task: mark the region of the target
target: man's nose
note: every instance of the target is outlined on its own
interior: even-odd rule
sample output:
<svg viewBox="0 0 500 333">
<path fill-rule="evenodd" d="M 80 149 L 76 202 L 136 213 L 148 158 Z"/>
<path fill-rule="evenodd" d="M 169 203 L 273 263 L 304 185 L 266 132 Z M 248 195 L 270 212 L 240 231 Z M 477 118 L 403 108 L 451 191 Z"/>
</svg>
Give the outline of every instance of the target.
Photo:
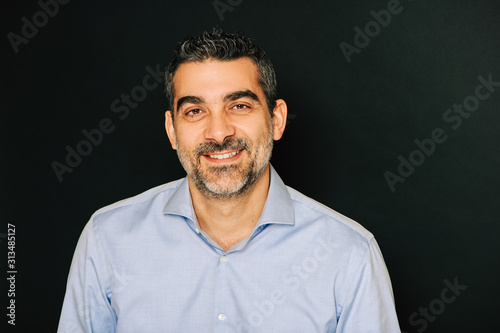
<svg viewBox="0 0 500 333">
<path fill-rule="evenodd" d="M 228 138 L 235 135 L 235 129 L 233 124 L 230 118 L 225 112 L 212 112 L 206 129 L 205 136 L 206 140 L 213 140 L 219 143 L 223 142 Z"/>
</svg>

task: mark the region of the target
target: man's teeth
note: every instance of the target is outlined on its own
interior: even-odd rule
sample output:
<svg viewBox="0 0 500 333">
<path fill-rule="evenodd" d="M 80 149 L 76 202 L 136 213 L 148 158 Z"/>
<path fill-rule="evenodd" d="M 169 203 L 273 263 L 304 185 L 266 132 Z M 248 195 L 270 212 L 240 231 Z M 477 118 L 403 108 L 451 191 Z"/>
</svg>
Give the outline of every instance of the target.
<svg viewBox="0 0 500 333">
<path fill-rule="evenodd" d="M 222 154 L 214 155 L 209 155 L 209 157 L 216 159 L 225 159 L 230 158 L 238 154 L 241 150 L 240 151 L 236 151 L 231 153 Z"/>
</svg>

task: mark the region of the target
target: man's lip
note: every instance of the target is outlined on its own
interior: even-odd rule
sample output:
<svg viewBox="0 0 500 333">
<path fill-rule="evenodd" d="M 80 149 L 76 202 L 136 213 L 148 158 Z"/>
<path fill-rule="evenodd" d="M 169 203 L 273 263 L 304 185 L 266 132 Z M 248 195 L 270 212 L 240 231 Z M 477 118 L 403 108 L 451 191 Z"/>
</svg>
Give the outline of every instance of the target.
<svg viewBox="0 0 500 333">
<path fill-rule="evenodd" d="M 246 149 L 238 149 L 234 150 L 219 152 L 201 155 L 203 156 L 208 160 L 212 161 L 213 162 L 231 162 L 237 159 L 241 156 L 241 153 Z M 238 153 L 233 156 L 229 157 L 220 159 L 211 157 L 210 155 L 214 156 L 219 156 L 227 154 L 235 153 L 236 152 Z"/>
<path fill-rule="evenodd" d="M 225 151 L 219 152 L 215 152 L 206 154 L 202 154 L 205 156 L 216 155 L 221 155 L 233 153 L 244 149 L 234 149 L 236 150 Z"/>
</svg>

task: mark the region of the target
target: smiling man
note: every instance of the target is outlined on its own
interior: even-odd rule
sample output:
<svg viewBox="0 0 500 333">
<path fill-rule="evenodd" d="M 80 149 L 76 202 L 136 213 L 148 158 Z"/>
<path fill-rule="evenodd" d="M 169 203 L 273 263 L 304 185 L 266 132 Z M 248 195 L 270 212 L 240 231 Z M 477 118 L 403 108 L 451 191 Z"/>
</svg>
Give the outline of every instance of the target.
<svg viewBox="0 0 500 333">
<path fill-rule="evenodd" d="M 274 140 L 279 140 L 284 132 L 287 115 L 286 102 L 276 98 L 276 81 L 272 64 L 260 48 L 244 36 L 214 30 L 187 39 L 177 47 L 174 58 L 166 71 L 166 91 L 171 103 L 165 122 L 169 140 L 187 174 L 186 178 L 169 183 L 101 209 L 94 214 L 82 233 L 73 259 L 58 332 L 376 332 L 385 333 L 400 332 L 394 306 L 391 283 L 381 254 L 373 235 L 355 222 L 284 185 L 276 172 L 269 164 Z"/>
<path fill-rule="evenodd" d="M 204 59 L 202 54 L 198 59 L 183 63 L 176 70 L 173 79 L 175 111 L 166 111 L 166 129 L 173 148 L 177 150 L 180 161 L 188 175 L 189 188 L 196 216 L 201 229 L 225 251 L 229 250 L 233 245 L 250 235 L 261 215 L 267 196 L 269 185 L 269 161 L 274 140 L 279 140 L 285 127 L 287 110 L 284 100 L 274 101 L 271 117 L 264 92 L 259 83 L 259 72 L 256 64 L 249 57 L 241 57 L 228 61 Z"/>
</svg>

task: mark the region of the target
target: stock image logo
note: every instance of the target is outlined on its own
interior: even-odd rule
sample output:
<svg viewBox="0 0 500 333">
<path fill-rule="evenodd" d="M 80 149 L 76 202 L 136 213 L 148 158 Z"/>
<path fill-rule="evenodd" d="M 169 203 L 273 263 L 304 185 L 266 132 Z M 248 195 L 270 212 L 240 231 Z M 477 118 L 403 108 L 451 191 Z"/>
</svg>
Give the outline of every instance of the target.
<svg viewBox="0 0 500 333">
<path fill-rule="evenodd" d="M 401 154 L 396 158 L 400 162 L 397 168 L 397 172 L 385 171 L 383 175 L 391 192 L 395 192 L 397 183 L 403 183 L 415 172 L 418 167 L 422 166 L 426 159 L 434 154 L 439 144 L 444 143 L 448 138 L 444 129 L 439 127 L 432 130 L 429 138 L 417 139 L 413 140 L 416 148 L 405 157 Z M 492 73 L 486 78 L 481 75 L 477 77 L 479 84 L 475 87 L 474 94 L 465 97 L 461 104 L 454 103 L 452 108 L 449 108 L 442 113 L 442 118 L 444 122 L 450 126 L 453 131 L 458 130 L 462 125 L 465 119 L 470 118 L 473 113 L 479 108 L 481 102 L 487 100 L 495 91 L 495 87 L 500 87 L 500 82 L 493 81 Z"/>
<path fill-rule="evenodd" d="M 52 170 L 60 183 L 64 180 L 63 176 L 72 172 L 83 162 L 83 158 L 89 156 L 95 148 L 103 142 L 105 135 L 114 132 L 116 126 L 112 119 L 108 117 L 104 117 L 98 121 L 98 125 L 94 128 L 89 130 L 83 129 L 81 132 L 84 138 L 76 144 L 75 148 L 69 145 L 65 146 L 66 155 L 63 163 L 56 160 L 51 163 Z M 112 113 L 117 114 L 120 121 L 127 119 L 130 114 L 131 109 L 137 108 L 140 102 L 142 102 L 147 98 L 148 92 L 157 88 L 163 81 L 164 72 L 160 68 L 158 63 L 154 69 L 147 65 L 145 69 L 147 73 L 143 78 L 141 84 L 133 87 L 129 93 L 122 93 L 119 98 L 112 101 L 110 105 L 110 109 Z"/>
<path fill-rule="evenodd" d="M 469 286 L 459 284 L 458 277 L 455 277 L 452 284 L 447 278 L 443 282 L 446 287 L 442 289 L 439 297 L 430 301 L 427 307 L 419 307 L 418 311 L 413 312 L 408 319 L 409 324 L 413 327 L 415 327 L 418 333 L 423 333 L 428 328 L 429 324 L 436 321 L 437 317 L 445 311 L 446 307 L 456 301 L 458 296 L 460 296 Z M 403 331 L 402 333 L 411 333 Z"/>
<path fill-rule="evenodd" d="M 71 0 L 39 0 L 37 3 L 41 10 L 34 13 L 29 20 L 25 15 L 21 19 L 22 24 L 20 35 L 13 32 L 8 32 L 7 37 L 16 55 L 19 51 L 19 47 L 23 44 L 26 45 L 31 40 L 37 36 L 40 29 L 46 26 L 51 18 L 53 18 L 59 13 L 60 5 L 67 5 Z"/>
<path fill-rule="evenodd" d="M 352 63 L 352 58 L 353 54 L 360 54 L 362 50 L 366 48 L 371 43 L 372 39 L 376 37 L 381 33 L 382 29 L 388 27 L 394 16 L 400 14 L 404 9 L 399 0 L 389 0 L 385 9 L 377 11 L 371 10 L 370 14 L 373 20 L 368 21 L 364 26 L 364 30 L 357 26 L 356 25 L 353 29 L 355 33 L 352 44 L 342 41 L 339 46 L 348 64 Z"/>
</svg>

